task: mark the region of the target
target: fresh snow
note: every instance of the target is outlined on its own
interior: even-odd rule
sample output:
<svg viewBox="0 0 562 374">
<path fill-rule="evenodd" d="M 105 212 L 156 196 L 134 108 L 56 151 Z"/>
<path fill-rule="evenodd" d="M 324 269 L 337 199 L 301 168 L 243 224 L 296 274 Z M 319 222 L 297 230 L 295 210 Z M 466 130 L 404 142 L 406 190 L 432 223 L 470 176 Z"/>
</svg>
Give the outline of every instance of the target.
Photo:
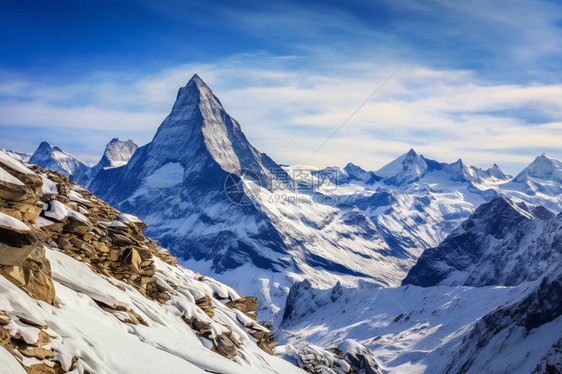
<svg viewBox="0 0 562 374">
<path fill-rule="evenodd" d="M 0 181 L 6 182 L 12 184 L 21 186 L 25 185 L 25 184 L 21 182 L 21 181 L 4 170 L 5 169 L 0 168 Z"/>
<path fill-rule="evenodd" d="M 0 151 L 0 162 L 17 171 L 24 174 L 32 174 L 33 172 L 19 161 L 15 159 L 9 154 L 3 151 Z"/>
<path fill-rule="evenodd" d="M 21 221 L 4 213 L 0 212 L 0 226 L 10 228 L 21 231 L 26 231 L 30 230 L 28 226 L 26 225 Z"/>
</svg>

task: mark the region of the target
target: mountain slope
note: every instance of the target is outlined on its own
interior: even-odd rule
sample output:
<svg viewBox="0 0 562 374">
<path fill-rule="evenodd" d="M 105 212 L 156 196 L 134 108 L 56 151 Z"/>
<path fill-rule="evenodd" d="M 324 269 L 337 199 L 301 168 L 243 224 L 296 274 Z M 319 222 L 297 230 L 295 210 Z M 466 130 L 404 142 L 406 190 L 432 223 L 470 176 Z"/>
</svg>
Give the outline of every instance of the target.
<svg viewBox="0 0 562 374">
<path fill-rule="evenodd" d="M 271 354 L 275 344 L 272 331 L 255 321 L 256 298 L 245 298 L 228 286 L 175 264 L 175 258 L 142 235 L 144 223 L 134 216 L 118 212 L 83 188 L 57 173 L 34 166 L 28 167 L 0 152 L 0 267 L 0 357 L 2 361 L 2 372 L 17 373 L 184 373 L 303 373 L 298 368 Z"/>
<path fill-rule="evenodd" d="M 544 208 L 529 206 L 522 202 L 516 202 L 507 198 L 501 197 L 480 206 L 465 222 L 445 239 L 439 246 L 426 250 L 409 272 L 403 283 L 427 287 L 437 285 L 463 285 L 468 286 L 501 285 L 508 286 L 538 279 L 553 266 L 558 266 L 562 258 L 562 213 L 557 216 Z"/>
<path fill-rule="evenodd" d="M 457 353 L 452 358 L 447 369 L 448 372 L 480 373 L 487 371 L 498 373 L 553 373 L 560 372 L 562 360 L 562 352 L 560 348 L 562 325 L 562 268 L 558 268 L 556 272 L 549 274 L 523 299 L 510 305 L 500 307 L 482 317 L 471 329 L 462 342 Z"/>
<path fill-rule="evenodd" d="M 89 166 L 75 157 L 69 154 L 58 147 L 52 146 L 45 141 L 40 143 L 40 144 L 29 160 L 30 163 L 35 164 L 43 168 L 56 171 L 67 176 L 71 176 L 74 178 L 78 178 L 89 169 Z"/>
</svg>

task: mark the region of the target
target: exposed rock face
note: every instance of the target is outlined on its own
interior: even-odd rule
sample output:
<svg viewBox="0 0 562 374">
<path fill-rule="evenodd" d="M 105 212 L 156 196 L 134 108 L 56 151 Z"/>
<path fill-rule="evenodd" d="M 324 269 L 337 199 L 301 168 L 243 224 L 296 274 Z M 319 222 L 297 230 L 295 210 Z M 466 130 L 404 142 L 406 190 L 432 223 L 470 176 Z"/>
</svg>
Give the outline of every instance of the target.
<svg viewBox="0 0 562 374">
<path fill-rule="evenodd" d="M 562 214 L 556 216 L 545 208 L 529 206 L 524 203 L 501 197 L 482 205 L 458 228 L 437 247 L 426 250 L 404 280 L 402 284 L 411 284 L 426 287 L 436 285 L 457 285 L 474 286 L 497 285 L 511 286 L 538 279 L 562 260 Z"/>
<path fill-rule="evenodd" d="M 380 374 L 379 366 L 371 352 L 360 344 L 355 341 L 347 339 L 337 347 L 327 349 L 314 345 L 309 344 L 299 347 L 295 347 L 290 345 L 284 346 L 279 353 L 284 355 L 295 361 L 298 366 L 311 373 L 320 374 Z"/>
</svg>

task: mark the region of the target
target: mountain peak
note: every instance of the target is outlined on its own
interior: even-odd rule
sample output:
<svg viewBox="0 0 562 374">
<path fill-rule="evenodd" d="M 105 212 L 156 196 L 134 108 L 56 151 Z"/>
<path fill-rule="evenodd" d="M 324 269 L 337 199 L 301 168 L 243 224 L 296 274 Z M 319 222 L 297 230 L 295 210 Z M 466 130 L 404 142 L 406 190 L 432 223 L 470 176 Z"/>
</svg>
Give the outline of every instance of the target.
<svg viewBox="0 0 562 374">
<path fill-rule="evenodd" d="M 386 179 L 385 183 L 397 185 L 410 182 L 416 180 L 421 176 L 426 173 L 428 166 L 424 160 L 424 158 L 417 153 L 412 147 L 407 153 L 399 157 L 375 172 L 375 174 Z"/>
<path fill-rule="evenodd" d="M 87 165 L 75 157 L 69 154 L 58 147 L 50 145 L 47 141 L 42 141 L 31 157 L 29 162 L 44 168 L 56 171 L 68 176 L 72 175 L 74 176 L 81 175 L 89 167 Z"/>
<path fill-rule="evenodd" d="M 543 179 L 551 179 L 562 183 L 562 162 L 551 157 L 543 153 L 535 158 L 522 172 L 515 177 L 514 181 L 519 182 L 524 182 L 528 177 Z"/>
<path fill-rule="evenodd" d="M 418 154 L 412 147 L 406 154 L 407 158 L 408 156 L 411 157 L 416 157 L 416 158 L 420 156 Z"/>
</svg>

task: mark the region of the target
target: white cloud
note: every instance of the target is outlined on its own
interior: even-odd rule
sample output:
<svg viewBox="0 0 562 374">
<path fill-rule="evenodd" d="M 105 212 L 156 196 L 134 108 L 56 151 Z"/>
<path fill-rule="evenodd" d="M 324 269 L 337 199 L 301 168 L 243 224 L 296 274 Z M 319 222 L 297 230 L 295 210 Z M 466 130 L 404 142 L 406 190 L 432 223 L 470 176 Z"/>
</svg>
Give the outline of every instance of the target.
<svg viewBox="0 0 562 374">
<path fill-rule="evenodd" d="M 374 170 L 412 147 L 429 157 L 451 162 L 460 157 L 467 162 L 486 167 L 495 162 L 510 166 L 513 174 L 544 150 L 562 159 L 562 128 L 559 117 L 562 107 L 562 85 L 536 84 L 530 85 L 495 85 L 477 78 L 473 72 L 435 69 L 411 62 L 331 140 L 309 161 L 316 166 L 341 165 L 351 161 Z M 402 61 L 383 64 L 378 60 L 349 64 L 338 61 L 321 69 L 295 69 L 291 66 L 294 56 L 286 59 L 263 54 L 238 55 L 212 64 L 190 64 L 168 68 L 175 78 L 183 84 L 195 71 L 205 79 L 230 113 L 240 122 L 247 136 L 256 147 L 282 163 L 302 163 L 377 87 Z M 178 85 L 162 72 L 150 74 L 122 76 L 117 74 L 98 74 L 85 81 L 66 86 L 55 86 L 15 80 L 0 84 L 0 125 L 16 127 L 78 128 L 102 131 L 110 138 L 112 132 L 154 131 L 171 108 Z M 533 112 L 525 118 L 516 117 L 522 108 L 531 108 Z"/>
</svg>

